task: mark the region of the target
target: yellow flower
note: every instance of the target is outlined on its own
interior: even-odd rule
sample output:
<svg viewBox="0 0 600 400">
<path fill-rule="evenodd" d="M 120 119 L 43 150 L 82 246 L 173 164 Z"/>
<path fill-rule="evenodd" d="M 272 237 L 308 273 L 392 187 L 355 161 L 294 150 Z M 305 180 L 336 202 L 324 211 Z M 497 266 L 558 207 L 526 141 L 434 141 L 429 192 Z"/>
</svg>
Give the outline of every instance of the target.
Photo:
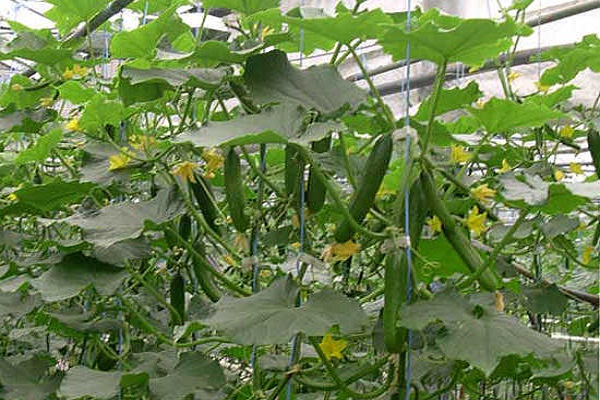
<svg viewBox="0 0 600 400">
<path fill-rule="evenodd" d="M 473 196 L 475 198 L 483 203 L 487 203 L 492 199 L 493 199 L 496 194 L 496 191 L 490 188 L 489 188 L 487 184 L 483 184 L 471 189 L 471 193 Z"/>
<path fill-rule="evenodd" d="M 131 157 L 126 153 L 118 153 L 120 154 L 111 155 L 109 158 L 109 166 L 108 171 L 112 171 L 124 168 L 128 165 L 131 160 Z"/>
<path fill-rule="evenodd" d="M 538 81 L 539 82 L 535 82 L 534 84 L 539 92 L 547 93 L 550 88 L 550 86 L 546 85 L 543 84 Z"/>
<path fill-rule="evenodd" d="M 229 255 L 226 255 L 223 257 L 226 263 L 231 266 L 235 266 L 236 264 L 235 260 Z"/>
<path fill-rule="evenodd" d="M 80 125 L 79 124 L 79 120 L 78 118 L 74 118 L 70 120 L 65 124 L 66 129 L 73 131 L 80 131 L 81 129 Z"/>
<path fill-rule="evenodd" d="M 485 224 L 487 217 L 487 212 L 479 213 L 479 210 L 477 206 L 474 206 L 469 212 L 467 218 L 466 223 L 469 229 L 477 236 L 481 235 L 481 233 L 485 232 L 487 228 L 486 228 Z"/>
<path fill-rule="evenodd" d="M 442 223 L 440 219 L 435 215 L 434 216 L 430 218 L 427 220 L 427 224 L 432 233 L 441 232 L 442 232 Z"/>
<path fill-rule="evenodd" d="M 480 109 L 482 109 L 485 105 L 485 101 L 480 99 L 481 100 L 477 100 L 475 104 L 475 108 Z"/>
<path fill-rule="evenodd" d="M 510 165 L 506 159 L 503 159 L 502 162 L 502 166 L 499 170 L 500 173 L 505 173 L 510 171 L 512 167 Z"/>
<path fill-rule="evenodd" d="M 195 184 L 196 180 L 194 174 L 195 164 L 189 161 L 184 161 L 174 166 L 172 170 L 172 174 L 178 176 L 185 181 L 189 181 Z"/>
<path fill-rule="evenodd" d="M 522 75 L 518 72 L 512 71 L 508 74 L 508 78 L 509 82 L 513 82 L 514 81 Z"/>
<path fill-rule="evenodd" d="M 494 306 L 496 310 L 500 312 L 504 311 L 505 306 L 503 293 L 497 290 L 494 294 Z"/>
<path fill-rule="evenodd" d="M 203 152 L 202 156 L 206 163 L 205 168 L 205 177 L 209 179 L 214 177 L 214 172 L 222 167 L 224 162 L 224 158 L 217 149 L 211 148 Z"/>
<path fill-rule="evenodd" d="M 359 252 L 362 246 L 350 240 L 344 243 L 335 243 L 327 247 L 323 253 L 323 259 L 327 262 L 345 261 L 346 260 L 353 255 Z"/>
<path fill-rule="evenodd" d="M 141 135 L 136 135 L 130 138 L 129 142 L 132 147 L 137 150 L 143 151 L 147 151 L 149 148 L 153 147 L 156 143 L 156 139 L 152 136 L 148 136 L 140 134 Z"/>
<path fill-rule="evenodd" d="M 15 201 L 19 199 L 18 198 L 17 195 L 13 192 L 14 193 L 10 193 L 7 197 L 7 199 L 11 201 Z"/>
<path fill-rule="evenodd" d="M 250 247 L 248 238 L 243 234 L 239 233 L 234 237 L 233 244 L 234 248 L 241 252 L 246 252 L 248 251 Z"/>
<path fill-rule="evenodd" d="M 347 343 L 344 339 L 337 340 L 333 339 L 332 335 L 328 332 L 323 338 L 319 345 L 321 349 L 325 356 L 328 360 L 335 357 L 340 359 L 343 358 L 342 351 L 347 347 Z"/>
<path fill-rule="evenodd" d="M 569 166 L 570 172 L 577 174 L 583 174 L 583 172 L 581 164 L 571 162 Z"/>
<path fill-rule="evenodd" d="M 574 129 L 570 125 L 566 125 L 562 127 L 561 127 L 559 131 L 558 132 L 559 136 L 563 138 L 572 138 L 574 133 Z"/>
<path fill-rule="evenodd" d="M 74 74 L 79 76 L 82 77 L 88 74 L 89 70 L 88 68 L 79 66 L 80 65 L 74 65 L 72 70 Z"/>
<path fill-rule="evenodd" d="M 588 245 L 589 246 L 586 246 L 582 252 L 582 254 L 581 259 L 582 263 L 587 265 L 591 264 L 593 250 L 594 250 L 592 246 Z"/>
<path fill-rule="evenodd" d="M 54 103 L 54 99 L 50 97 L 44 97 L 40 99 L 40 104 L 45 107 L 49 107 Z"/>
<path fill-rule="evenodd" d="M 75 75 L 74 71 L 68 68 L 63 72 L 63 74 L 62 75 L 64 79 L 69 80 L 69 79 L 73 79 Z"/>
<path fill-rule="evenodd" d="M 555 181 L 560 182 L 564 178 L 564 174 L 561 170 L 557 169 L 555 169 L 553 173 L 553 178 L 554 176 Z"/>
<path fill-rule="evenodd" d="M 290 244 L 290 248 L 291 246 L 294 250 L 298 250 L 299 249 L 301 245 L 300 242 L 294 242 Z"/>
<path fill-rule="evenodd" d="M 457 145 L 452 145 L 451 148 L 450 161 L 453 163 L 460 163 L 468 161 L 471 157 L 471 154 L 464 149 L 464 147 Z"/>
<path fill-rule="evenodd" d="M 22 85 L 18 83 L 15 83 L 11 85 L 11 90 L 15 91 L 19 91 L 23 90 L 23 86 Z"/>
</svg>

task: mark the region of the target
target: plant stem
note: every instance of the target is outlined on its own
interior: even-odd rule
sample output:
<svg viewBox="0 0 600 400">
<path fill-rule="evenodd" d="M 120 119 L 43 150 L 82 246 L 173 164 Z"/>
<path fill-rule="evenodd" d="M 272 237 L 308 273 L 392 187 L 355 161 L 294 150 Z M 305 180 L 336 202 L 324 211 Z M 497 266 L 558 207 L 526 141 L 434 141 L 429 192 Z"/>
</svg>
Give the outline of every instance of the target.
<svg viewBox="0 0 600 400">
<path fill-rule="evenodd" d="M 432 135 L 436 113 L 436 111 L 445 79 L 445 74 L 447 65 L 447 61 L 445 59 L 438 67 L 435 77 L 432 94 L 429 101 L 431 105 L 429 118 L 425 135 L 422 146 L 422 155 L 426 155 L 428 148 Z"/>
<path fill-rule="evenodd" d="M 245 159 L 252 170 L 277 196 L 277 197 L 284 198 L 285 196 L 281 190 L 267 177 L 265 173 L 258 168 L 252 159 L 245 146 L 240 146 Z"/>
</svg>

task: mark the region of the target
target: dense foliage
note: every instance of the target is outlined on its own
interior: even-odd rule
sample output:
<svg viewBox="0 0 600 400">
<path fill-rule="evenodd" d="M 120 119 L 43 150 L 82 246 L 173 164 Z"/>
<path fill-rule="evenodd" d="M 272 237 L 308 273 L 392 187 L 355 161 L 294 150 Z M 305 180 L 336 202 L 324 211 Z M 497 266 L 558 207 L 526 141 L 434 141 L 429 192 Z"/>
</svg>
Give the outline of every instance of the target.
<svg viewBox="0 0 600 400">
<path fill-rule="evenodd" d="M 0 373 L 2 399 L 90 398 L 99 399 L 295 399 L 406 398 L 433 398 L 449 395 L 459 398 L 598 398 L 598 347 L 550 338 L 552 330 L 584 338 L 598 335 L 600 108 L 572 104 L 573 79 L 586 68 L 600 73 L 600 38 L 589 35 L 577 44 L 544 52 L 541 59 L 554 61 L 531 94 L 514 91 L 511 67 L 518 38 L 533 33 L 524 21 L 530 1 L 515 1 L 500 21 L 452 18 L 435 10 L 407 14 L 351 10 L 340 4 L 334 17 L 313 9 L 294 9 L 282 16 L 276 0 L 206 0 L 204 6 L 232 9 L 236 37 L 227 41 L 209 29 L 191 30 L 175 12 L 184 0 L 121 1 L 131 9 L 159 16 L 128 32 L 106 22 L 95 31 L 105 36 L 67 35 L 108 8 L 108 0 L 53 1 L 48 13 L 65 39 L 58 40 L 49 32 L 11 23 L 15 37 L 1 46 L 0 59 L 29 64 L 32 73 L 16 74 L 0 88 L 0 117 Z M 361 44 L 375 41 L 397 61 L 410 57 L 435 63 L 437 70 L 431 92 L 409 119 L 396 118 L 368 76 L 369 92 L 342 78 L 335 67 L 351 59 L 367 72 L 358 53 Z M 474 80 L 455 87 L 444 85 L 449 65 L 462 62 L 472 74 L 486 63 L 496 68 L 505 96 L 487 99 Z M 301 69 L 287 58 L 299 49 L 307 56 L 318 50 L 331 51 L 331 63 Z M 585 174 L 580 164 L 559 165 L 557 154 L 566 148 L 591 154 L 594 170 Z M 111 38 L 100 50 L 91 38 Z"/>
</svg>

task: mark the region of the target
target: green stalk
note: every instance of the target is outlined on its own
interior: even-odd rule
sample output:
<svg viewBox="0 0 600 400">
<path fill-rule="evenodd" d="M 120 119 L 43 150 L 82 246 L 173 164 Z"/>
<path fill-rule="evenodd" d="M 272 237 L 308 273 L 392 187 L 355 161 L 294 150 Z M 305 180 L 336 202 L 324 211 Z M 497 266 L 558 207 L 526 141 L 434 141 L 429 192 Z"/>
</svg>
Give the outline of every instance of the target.
<svg viewBox="0 0 600 400">
<path fill-rule="evenodd" d="M 429 207 L 442 223 L 442 229 L 447 239 L 472 272 L 474 273 L 480 269 L 484 263 L 482 258 L 478 252 L 474 249 L 469 241 L 457 225 L 453 217 L 446 207 L 444 203 L 438 195 L 433 178 L 424 162 L 422 170 L 422 180 L 423 188 Z M 496 278 L 490 270 L 485 270 L 478 280 L 480 284 L 485 290 L 493 291 L 497 288 Z"/>
<path fill-rule="evenodd" d="M 439 103 L 440 96 L 443 86 L 445 80 L 445 76 L 447 64 L 445 59 L 438 67 L 436 74 L 435 79 L 433 86 L 433 91 L 431 97 L 431 111 L 429 117 L 426 131 L 422 147 L 422 154 L 426 155 L 431 138 L 433 130 L 437 107 Z"/>
<path fill-rule="evenodd" d="M 143 287 L 163 306 L 168 309 L 171 315 L 179 315 L 179 312 L 162 296 L 147 282 L 145 280 L 140 274 L 134 271 L 129 271 L 131 276 L 137 281 L 142 284 Z"/>
<path fill-rule="evenodd" d="M 251 158 L 245 146 L 240 146 L 245 159 L 254 173 L 277 195 L 277 197 L 283 198 L 285 196 L 281 190 L 272 182 L 268 178 L 265 173 L 259 169 Z"/>
<path fill-rule="evenodd" d="M 344 138 L 344 135 L 341 131 L 339 134 L 339 139 L 345 170 L 346 168 L 347 177 L 349 182 L 353 188 L 353 189 L 357 189 L 357 184 L 355 179 L 352 173 L 349 157 L 347 153 L 347 149 Z"/>
</svg>

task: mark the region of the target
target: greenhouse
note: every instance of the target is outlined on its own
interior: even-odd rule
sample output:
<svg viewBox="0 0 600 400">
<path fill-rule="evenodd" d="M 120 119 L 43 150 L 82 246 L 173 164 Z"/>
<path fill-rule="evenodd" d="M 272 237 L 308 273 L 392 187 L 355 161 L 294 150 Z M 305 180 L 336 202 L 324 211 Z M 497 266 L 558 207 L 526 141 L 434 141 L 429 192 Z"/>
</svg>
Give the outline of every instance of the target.
<svg viewBox="0 0 600 400">
<path fill-rule="evenodd" d="M 600 0 L 532 0 L 0 0 L 0 400 L 92 399 L 203 400 L 471 400 L 582 400 L 599 398 L 600 212 Z"/>
</svg>

